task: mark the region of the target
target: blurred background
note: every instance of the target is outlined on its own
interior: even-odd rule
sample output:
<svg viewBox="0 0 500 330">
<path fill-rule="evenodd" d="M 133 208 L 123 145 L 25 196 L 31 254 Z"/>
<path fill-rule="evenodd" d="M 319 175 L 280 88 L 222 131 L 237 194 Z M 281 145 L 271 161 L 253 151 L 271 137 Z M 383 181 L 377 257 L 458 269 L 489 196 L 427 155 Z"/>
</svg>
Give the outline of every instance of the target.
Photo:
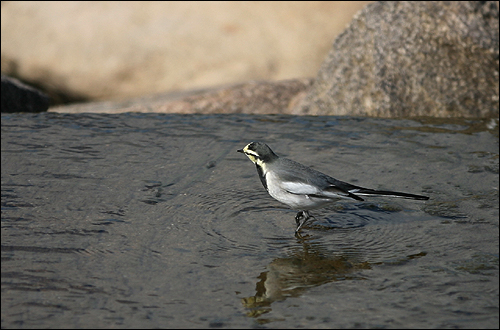
<svg viewBox="0 0 500 330">
<path fill-rule="evenodd" d="M 349 1 L 259 2 L 91 2 L 84 1 L 58 2 L 2 1 L 1 6 L 1 73 L 17 78 L 46 92 L 51 98 L 52 105 L 91 100 L 119 100 L 165 92 L 212 87 L 254 80 L 280 80 L 292 78 L 315 77 L 336 36 L 343 31 L 354 15 L 370 1 L 353 2 Z"/>
</svg>

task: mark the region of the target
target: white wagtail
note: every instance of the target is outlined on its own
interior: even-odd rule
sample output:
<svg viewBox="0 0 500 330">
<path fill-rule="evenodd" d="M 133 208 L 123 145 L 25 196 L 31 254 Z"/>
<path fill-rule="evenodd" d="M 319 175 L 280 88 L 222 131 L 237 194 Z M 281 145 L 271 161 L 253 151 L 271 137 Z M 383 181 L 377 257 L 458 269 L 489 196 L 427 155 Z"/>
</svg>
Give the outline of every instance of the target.
<svg viewBox="0 0 500 330">
<path fill-rule="evenodd" d="M 297 226 L 295 233 L 297 234 L 302 227 L 311 216 L 308 211 L 319 208 L 343 198 L 364 201 L 357 195 L 366 196 L 382 196 L 399 197 L 420 200 L 429 200 L 427 196 L 398 192 L 376 190 L 365 188 L 340 181 L 320 172 L 294 161 L 277 156 L 266 143 L 252 142 L 237 151 L 245 154 L 256 166 L 262 184 L 272 197 L 294 209 L 299 210 L 295 218 Z"/>
</svg>

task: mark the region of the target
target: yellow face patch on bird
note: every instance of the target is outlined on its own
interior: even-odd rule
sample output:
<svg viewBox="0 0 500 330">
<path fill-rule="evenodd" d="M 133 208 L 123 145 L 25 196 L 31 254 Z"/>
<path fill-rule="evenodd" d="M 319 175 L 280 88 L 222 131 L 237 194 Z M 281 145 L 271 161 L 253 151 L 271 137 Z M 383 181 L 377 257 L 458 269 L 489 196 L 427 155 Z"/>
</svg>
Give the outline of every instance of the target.
<svg viewBox="0 0 500 330">
<path fill-rule="evenodd" d="M 258 154 L 254 151 L 249 149 L 249 144 L 242 149 L 242 152 L 254 163 L 260 166 L 264 165 L 263 164 L 263 162 Z"/>
</svg>

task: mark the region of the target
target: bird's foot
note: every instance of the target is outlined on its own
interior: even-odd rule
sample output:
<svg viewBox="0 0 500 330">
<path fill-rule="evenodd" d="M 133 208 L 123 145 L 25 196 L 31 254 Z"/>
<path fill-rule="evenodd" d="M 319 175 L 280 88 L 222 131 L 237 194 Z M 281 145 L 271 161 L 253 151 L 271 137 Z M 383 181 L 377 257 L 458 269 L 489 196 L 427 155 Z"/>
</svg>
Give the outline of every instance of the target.
<svg viewBox="0 0 500 330">
<path fill-rule="evenodd" d="M 297 226 L 296 231 L 295 229 L 295 233 L 297 236 L 300 230 L 309 218 L 315 218 L 311 216 L 308 211 L 301 211 L 299 212 L 298 212 L 295 218 Z"/>
</svg>

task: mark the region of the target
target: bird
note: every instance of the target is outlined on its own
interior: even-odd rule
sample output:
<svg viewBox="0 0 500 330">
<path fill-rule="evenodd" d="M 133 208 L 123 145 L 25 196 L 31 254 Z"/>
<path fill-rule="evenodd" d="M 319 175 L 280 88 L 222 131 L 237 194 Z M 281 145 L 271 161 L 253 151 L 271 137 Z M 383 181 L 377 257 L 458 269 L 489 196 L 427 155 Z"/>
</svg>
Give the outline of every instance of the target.
<svg viewBox="0 0 500 330">
<path fill-rule="evenodd" d="M 267 191 L 273 198 L 287 205 L 291 208 L 299 211 L 295 217 L 296 225 L 295 235 L 297 236 L 304 225 L 312 217 L 308 211 L 324 207 L 341 199 L 364 201 L 361 196 L 379 196 L 398 197 L 417 200 L 429 200 L 428 196 L 400 192 L 370 189 L 344 182 L 292 160 L 276 155 L 267 144 L 260 142 L 252 142 L 236 152 L 243 153 L 255 164 L 260 180 Z"/>
</svg>

